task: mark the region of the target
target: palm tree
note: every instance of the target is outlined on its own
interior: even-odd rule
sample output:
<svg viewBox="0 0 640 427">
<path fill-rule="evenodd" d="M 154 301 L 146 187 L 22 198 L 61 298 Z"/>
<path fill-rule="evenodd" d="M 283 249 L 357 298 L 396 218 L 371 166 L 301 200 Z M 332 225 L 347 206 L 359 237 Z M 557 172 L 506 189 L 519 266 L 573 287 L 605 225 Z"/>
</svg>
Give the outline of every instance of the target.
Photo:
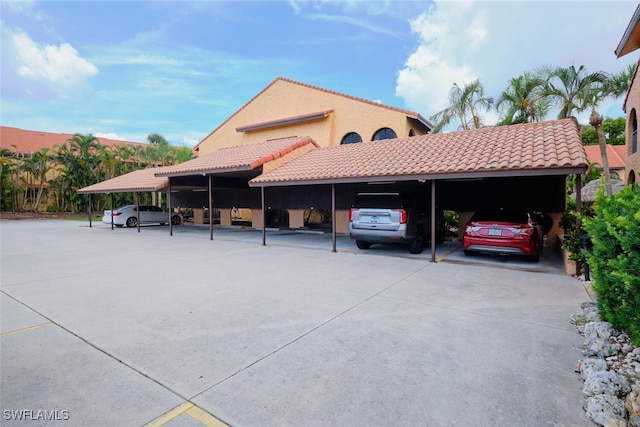
<svg viewBox="0 0 640 427">
<path fill-rule="evenodd" d="M 24 160 L 24 169 L 30 177 L 30 182 L 34 187 L 31 188 L 32 192 L 31 203 L 32 205 L 31 210 L 38 212 L 40 203 L 45 185 L 47 181 L 46 178 L 47 173 L 52 169 L 51 160 L 51 156 L 48 154 L 49 148 L 45 147 L 34 153 L 29 158 Z M 35 185 L 39 186 L 36 192 Z"/>
<path fill-rule="evenodd" d="M 545 79 L 545 87 L 542 95 L 561 107 L 558 115 L 558 119 L 568 118 L 572 117 L 574 111 L 579 112 L 584 111 L 587 107 L 583 101 L 586 94 L 590 91 L 594 85 L 602 84 L 609 78 L 606 74 L 602 72 L 587 74 L 586 68 L 582 65 L 576 69 L 573 64 L 569 67 L 543 68 L 537 72 Z"/>
<path fill-rule="evenodd" d="M 435 123 L 432 133 L 437 133 L 442 131 L 444 127 L 450 124 L 452 120 L 457 119 L 460 123 L 458 130 L 478 129 L 484 126 L 478 111 L 479 108 L 485 108 L 487 112 L 493 105 L 493 98 L 485 96 L 484 89 L 479 80 L 475 80 L 462 88 L 456 83 L 454 83 L 449 93 L 449 107 L 433 115 L 429 118 Z"/>
<path fill-rule="evenodd" d="M 589 124 L 595 128 L 601 154 L 605 185 L 605 193 L 608 197 L 612 195 L 612 188 L 606 141 L 602 126 L 603 118 L 597 111 L 597 105 L 608 97 L 618 98 L 627 92 L 629 86 L 636 66 L 629 66 L 618 74 L 610 76 L 606 76 L 605 80 L 601 82 L 594 82 L 589 89 L 580 95 L 583 104 L 587 107 L 591 107 L 591 112 L 589 120 Z"/>
<path fill-rule="evenodd" d="M 524 74 L 516 78 L 511 79 L 507 88 L 501 94 L 496 104 L 496 108 L 503 111 L 502 119 L 499 125 L 505 125 L 528 122 L 539 121 L 547 114 L 550 106 L 548 100 L 542 96 L 545 81 L 531 72 L 525 72 Z"/>
</svg>

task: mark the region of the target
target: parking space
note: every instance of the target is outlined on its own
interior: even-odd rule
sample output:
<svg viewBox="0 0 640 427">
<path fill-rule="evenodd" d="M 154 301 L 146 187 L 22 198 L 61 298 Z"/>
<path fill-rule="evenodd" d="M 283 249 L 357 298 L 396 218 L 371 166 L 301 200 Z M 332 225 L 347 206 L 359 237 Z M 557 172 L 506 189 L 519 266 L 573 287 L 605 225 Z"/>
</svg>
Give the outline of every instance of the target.
<svg viewBox="0 0 640 427">
<path fill-rule="evenodd" d="M 370 426 L 374 425 L 579 426 L 589 425 L 579 404 L 582 397 L 579 377 L 573 372 L 583 342 L 567 319 L 588 296 L 579 281 L 562 274 L 491 267 L 452 259 L 458 251 L 451 242 L 450 262 L 429 263 L 428 254 L 410 255 L 404 247 L 359 252 L 345 235 L 338 242 L 338 253 L 331 253 L 331 235 L 271 231 L 267 237 L 267 247 L 261 247 L 261 232 L 240 228 L 216 229 L 210 242 L 207 226 L 180 226 L 169 237 L 167 227 L 111 230 L 106 226 L 66 221 L 1 221 L 2 240 L 0 365 L 2 425 L 52 425 L 34 417 L 40 410 L 66 418 L 64 425 L 221 425 Z"/>
<path fill-rule="evenodd" d="M 541 255 L 539 262 L 533 262 L 522 257 L 481 254 L 474 256 L 465 256 L 462 250 L 462 242 L 448 240 L 436 247 L 436 258 L 438 262 L 450 262 L 464 264 L 481 265 L 535 272 L 547 272 L 564 274 L 564 268 L 560 254 L 555 246 L 548 245 Z M 331 233 L 327 232 L 304 230 L 291 230 L 267 229 L 267 246 L 297 247 L 309 249 L 332 250 L 332 238 Z M 357 248 L 354 240 L 345 234 L 338 234 L 336 244 L 337 251 L 363 255 L 399 257 L 429 261 L 431 257 L 431 253 L 429 243 L 421 254 L 410 254 L 407 245 L 374 245 L 368 250 L 362 250 Z M 262 231 L 251 227 L 235 226 L 216 226 L 214 228 L 214 240 L 243 242 L 258 245 L 262 244 Z M 173 228 L 173 234 L 196 239 L 209 239 L 209 225 L 185 224 Z M 151 233 L 168 234 L 167 226 L 144 226 L 142 233 Z M 137 230 L 124 228 L 113 230 L 120 233 L 130 233 Z M 101 228 L 110 227 L 99 223 L 93 227 Z"/>
</svg>

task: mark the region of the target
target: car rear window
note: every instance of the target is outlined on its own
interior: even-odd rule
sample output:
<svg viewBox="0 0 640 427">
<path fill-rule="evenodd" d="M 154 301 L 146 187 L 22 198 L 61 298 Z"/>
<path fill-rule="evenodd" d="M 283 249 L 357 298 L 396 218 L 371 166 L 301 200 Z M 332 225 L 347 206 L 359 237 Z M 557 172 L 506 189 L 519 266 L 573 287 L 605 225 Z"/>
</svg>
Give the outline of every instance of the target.
<svg viewBox="0 0 640 427">
<path fill-rule="evenodd" d="M 528 215 L 526 212 L 512 211 L 480 211 L 473 215 L 471 221 L 498 221 L 505 222 L 524 223 L 528 223 Z"/>
<path fill-rule="evenodd" d="M 374 208 L 395 209 L 402 208 L 402 203 L 401 199 L 399 195 L 389 194 L 359 194 L 356 198 L 354 205 L 355 208 Z"/>
</svg>

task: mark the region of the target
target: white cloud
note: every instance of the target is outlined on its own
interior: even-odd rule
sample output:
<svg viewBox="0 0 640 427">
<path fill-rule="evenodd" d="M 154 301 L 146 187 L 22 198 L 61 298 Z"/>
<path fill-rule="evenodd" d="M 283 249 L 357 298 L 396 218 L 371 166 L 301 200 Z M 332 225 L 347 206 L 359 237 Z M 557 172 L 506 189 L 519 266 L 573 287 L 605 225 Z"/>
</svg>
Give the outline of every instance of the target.
<svg viewBox="0 0 640 427">
<path fill-rule="evenodd" d="M 59 45 L 47 45 L 43 46 L 34 41 L 24 32 L 19 30 L 14 32 L 6 30 L 3 35 L 9 35 L 14 71 L 24 80 L 42 84 L 62 98 L 72 93 L 86 89 L 88 85 L 88 79 L 98 73 L 97 67 L 80 56 L 77 50 L 67 43 Z"/>
<path fill-rule="evenodd" d="M 544 64 L 558 66 L 585 65 L 588 71 L 618 72 L 637 59 L 637 55 L 617 60 L 613 53 L 636 7 L 635 3 L 595 1 L 585 4 L 574 2 L 496 2 L 474 1 L 462 2 L 436 1 L 427 11 L 410 21 L 412 32 L 418 36 L 419 45 L 408 58 L 403 69 L 399 71 L 396 84 L 396 94 L 404 99 L 407 107 L 428 117 L 446 107 L 448 94 L 453 83 L 464 84 L 478 78 L 485 87 L 486 95 L 496 97 L 505 89 L 510 79 Z M 487 122 L 492 123 L 495 117 L 494 114 L 485 116 Z M 556 115 L 552 112 L 549 119 Z"/>
</svg>

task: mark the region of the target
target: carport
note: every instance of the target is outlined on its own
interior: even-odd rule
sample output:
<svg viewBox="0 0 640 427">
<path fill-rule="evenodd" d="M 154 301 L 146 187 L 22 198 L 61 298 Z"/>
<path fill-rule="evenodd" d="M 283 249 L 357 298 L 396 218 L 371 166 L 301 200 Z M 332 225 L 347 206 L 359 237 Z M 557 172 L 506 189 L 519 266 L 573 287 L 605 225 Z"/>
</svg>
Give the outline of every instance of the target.
<svg viewBox="0 0 640 427">
<path fill-rule="evenodd" d="M 115 210 L 113 193 L 123 193 L 132 192 L 136 194 L 136 211 L 138 212 L 137 225 L 138 232 L 140 232 L 139 208 L 140 204 L 140 193 L 145 192 L 167 192 L 168 199 L 166 205 L 171 206 L 168 178 L 155 176 L 157 172 L 164 168 L 149 168 L 131 172 L 78 190 L 78 194 L 89 194 L 88 207 L 89 226 L 92 227 L 91 194 L 111 194 L 111 210 Z M 172 234 L 171 210 L 169 208 L 168 221 L 170 228 Z M 112 216 L 111 228 L 114 228 Z"/>
<path fill-rule="evenodd" d="M 572 119 L 479 129 L 470 131 L 437 134 L 368 142 L 316 149 L 275 169 L 254 178 L 249 182 L 249 186 L 260 188 L 263 214 L 267 206 L 292 204 L 293 194 L 315 194 L 314 205 L 330 207 L 333 217 L 333 244 L 332 251 L 336 251 L 336 226 L 338 209 L 348 210 L 355 194 L 360 191 L 383 191 L 412 189 L 425 195 L 431 202 L 431 236 L 435 235 L 436 207 L 455 210 L 476 210 L 482 208 L 508 206 L 519 209 L 561 211 L 565 209 L 566 191 L 566 177 L 572 173 L 578 176 L 577 188 L 580 188 L 580 175 L 586 171 L 588 164 L 577 127 Z M 436 260 L 435 239 L 431 241 L 431 262 Z M 263 229 L 263 246 L 267 235 Z"/>
</svg>

